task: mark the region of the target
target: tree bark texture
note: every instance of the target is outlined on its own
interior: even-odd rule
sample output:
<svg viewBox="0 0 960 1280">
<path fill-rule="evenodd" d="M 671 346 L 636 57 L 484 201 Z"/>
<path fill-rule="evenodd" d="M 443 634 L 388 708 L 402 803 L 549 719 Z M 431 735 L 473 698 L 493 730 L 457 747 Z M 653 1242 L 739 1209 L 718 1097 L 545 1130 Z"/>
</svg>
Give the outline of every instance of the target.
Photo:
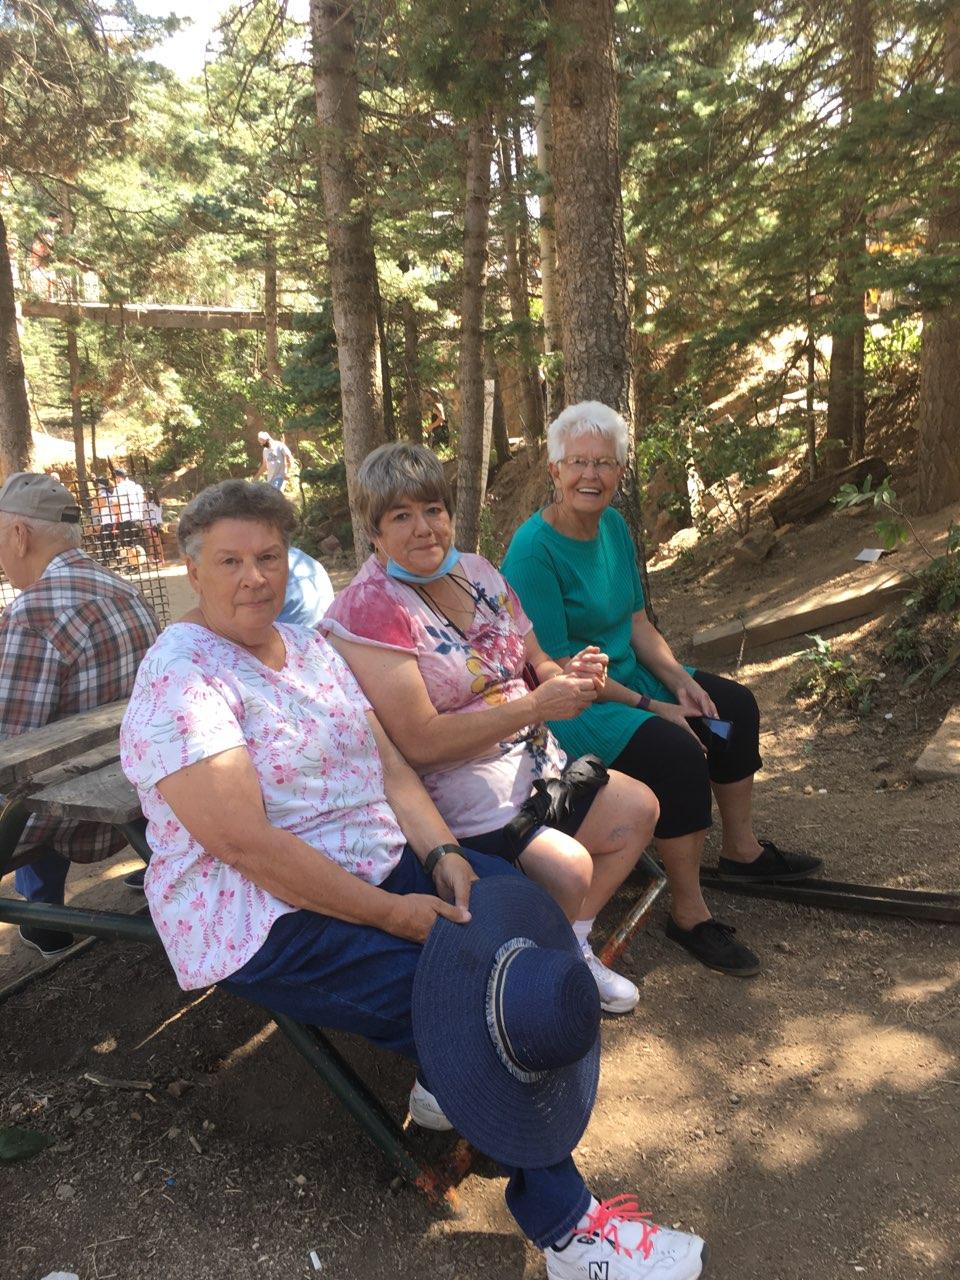
<svg viewBox="0 0 960 1280">
<path fill-rule="evenodd" d="M 552 176 L 564 390 L 566 404 L 595 399 L 615 408 L 626 419 L 630 433 L 628 467 L 622 484 L 622 509 L 635 545 L 648 613 L 654 622 L 643 538 L 640 488 L 634 464 L 630 355 L 631 337 L 619 154 L 619 104 L 614 25 L 614 0 L 551 0 L 550 11 L 552 29 L 547 52 L 551 127 L 550 171 Z"/>
<path fill-rule="evenodd" d="M 552 133 L 549 104 L 539 94 L 535 99 L 537 166 L 541 178 L 539 232 L 539 246 L 544 349 L 546 373 L 546 416 L 549 424 L 564 407 L 564 392 L 562 370 L 559 366 L 559 356 L 562 349 L 556 276 L 556 248 L 554 226 L 554 204 L 551 173 Z"/>
<path fill-rule="evenodd" d="M 396 441 L 398 437 L 393 398 L 393 389 L 389 355 L 387 319 L 384 312 L 383 301 L 379 286 L 379 279 L 375 269 L 374 279 L 375 285 L 377 326 L 380 358 L 381 379 L 383 392 L 383 416 L 384 436 L 387 441 Z"/>
<path fill-rule="evenodd" d="M 0 212 L 0 474 L 4 480 L 13 472 L 29 469 L 32 446 L 29 405 L 18 329 L 13 277 L 5 223 Z"/>
<path fill-rule="evenodd" d="M 480 514 L 485 494 L 492 424 L 485 413 L 483 318 L 487 268 L 491 165 L 493 145 L 492 119 L 487 112 L 470 121 L 467 150 L 461 319 L 460 374 L 461 411 L 456 509 L 458 547 L 463 551 L 476 552 L 479 544 Z"/>
<path fill-rule="evenodd" d="M 630 417 L 630 330 L 619 157 L 619 117 L 613 0 L 553 0 L 550 9 L 553 33 L 548 43 L 548 68 L 552 138 L 551 169 L 553 185 L 559 307 L 566 403 L 597 399 Z"/>
<path fill-rule="evenodd" d="M 363 151 L 356 64 L 355 5 L 347 0 L 310 0 L 310 7 L 316 111 L 319 130 L 319 165 L 327 232 L 332 309 L 338 349 L 346 472 L 357 564 L 365 558 L 367 541 L 356 509 L 355 478 L 360 461 L 384 438 L 383 399 L 377 319 L 377 280 L 370 219 L 363 181 Z"/>
<path fill-rule="evenodd" d="M 65 337 L 69 385 L 69 395 L 71 410 L 71 422 L 73 435 L 77 478 L 81 493 L 87 493 L 87 476 L 85 454 L 84 428 L 80 390 L 80 363 L 76 327 L 69 323 L 65 328 Z"/>
<path fill-rule="evenodd" d="M 918 421 L 919 509 L 930 513 L 960 498 L 960 306 L 955 302 L 924 315 Z M 954 184 L 938 191 L 930 217 L 928 252 L 960 254 L 960 186 Z M 955 92 L 960 89 L 960 4 L 952 3 L 945 18 L 944 78 L 946 86 Z M 954 172 L 960 150 L 960 126 L 953 122 L 943 130 L 940 147 L 940 172 Z"/>
<path fill-rule="evenodd" d="M 13 290 L 13 276 L 3 214 L 0 214 L 0 473 L 4 480 L 14 471 L 27 471 L 33 443 L 29 422 L 29 402 L 27 398 L 27 383 L 23 370 L 23 357 L 20 351 L 20 336 L 17 329 L 17 303 Z"/>
<path fill-rule="evenodd" d="M 526 279 L 522 269 L 519 247 L 519 221 L 517 207 L 523 197 L 514 184 L 510 142 L 505 123 L 501 122 L 498 150 L 500 181 L 505 278 L 514 337 L 509 357 L 517 372 L 522 433 L 526 446 L 527 466 L 535 463 L 542 427 L 538 382 L 530 335 L 530 313 Z"/>
<path fill-rule="evenodd" d="M 835 299 L 838 315 L 833 328 L 829 382 L 827 423 L 824 450 L 827 469 L 835 469 L 863 454 L 865 439 L 864 343 L 865 331 L 864 289 L 856 280 L 858 265 L 866 255 L 866 210 L 860 175 L 855 169 L 850 175 L 850 195 L 844 199 L 841 208 Z M 850 0 L 845 27 L 849 32 L 849 44 L 845 52 L 847 68 L 843 95 L 845 116 L 849 119 L 873 93 L 875 70 L 873 0 Z"/>
<path fill-rule="evenodd" d="M 486 383 L 493 383 L 492 436 L 493 448 L 496 454 L 497 467 L 501 466 L 510 459 L 511 455 L 499 375 L 497 363 L 490 345 L 486 344 L 485 352 L 484 369 Z"/>
<path fill-rule="evenodd" d="M 279 359 L 278 334 L 278 275 L 276 237 L 272 231 L 268 231 L 265 236 L 264 253 L 264 322 L 265 344 L 265 376 L 272 381 L 279 381 L 282 372 Z"/>
<path fill-rule="evenodd" d="M 422 396 L 419 366 L 419 324 L 416 310 L 411 301 L 407 299 L 402 302 L 402 316 L 404 340 L 403 374 L 404 378 L 403 419 L 404 436 L 411 442 L 423 444 Z"/>
</svg>

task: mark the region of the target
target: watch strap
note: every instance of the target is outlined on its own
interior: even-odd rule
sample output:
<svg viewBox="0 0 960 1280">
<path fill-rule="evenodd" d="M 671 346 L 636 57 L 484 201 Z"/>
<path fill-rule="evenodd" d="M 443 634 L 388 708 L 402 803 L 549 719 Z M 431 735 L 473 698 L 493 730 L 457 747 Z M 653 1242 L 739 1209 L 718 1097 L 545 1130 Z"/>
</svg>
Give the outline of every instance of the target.
<svg viewBox="0 0 960 1280">
<path fill-rule="evenodd" d="M 645 711 L 649 711 L 651 703 L 651 699 L 648 695 L 641 693 L 639 696 L 639 700 L 636 708 Z"/>
<path fill-rule="evenodd" d="M 426 873 L 431 876 L 441 858 L 451 853 L 462 854 L 462 847 L 455 843 L 446 843 L 437 846 L 430 850 L 424 859 L 423 866 Z"/>
</svg>

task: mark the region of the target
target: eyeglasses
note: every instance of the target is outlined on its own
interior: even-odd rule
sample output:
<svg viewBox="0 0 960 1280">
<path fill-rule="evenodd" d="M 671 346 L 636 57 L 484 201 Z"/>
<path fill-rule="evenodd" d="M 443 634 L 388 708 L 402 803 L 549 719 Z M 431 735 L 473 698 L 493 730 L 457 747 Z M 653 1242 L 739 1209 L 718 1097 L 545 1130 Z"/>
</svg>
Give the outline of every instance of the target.
<svg viewBox="0 0 960 1280">
<path fill-rule="evenodd" d="M 574 471 L 582 472 L 593 466 L 598 473 L 608 473 L 619 468 L 620 464 L 616 458 L 609 457 L 589 458 L 578 456 L 573 456 L 561 459 L 561 464 Z"/>
</svg>

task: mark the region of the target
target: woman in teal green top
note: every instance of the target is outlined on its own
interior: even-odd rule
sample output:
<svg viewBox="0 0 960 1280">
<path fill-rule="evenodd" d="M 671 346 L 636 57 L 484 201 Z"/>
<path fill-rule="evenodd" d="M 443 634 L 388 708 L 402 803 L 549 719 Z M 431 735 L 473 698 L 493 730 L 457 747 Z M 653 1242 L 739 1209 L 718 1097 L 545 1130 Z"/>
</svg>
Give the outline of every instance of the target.
<svg viewBox="0 0 960 1280">
<path fill-rule="evenodd" d="M 596 402 L 585 402 L 566 408 L 547 430 L 549 469 L 555 488 L 553 501 L 516 530 L 501 570 L 517 593 L 543 647 L 561 666 L 587 644 L 596 644 L 608 657 L 607 678 L 593 704 L 575 720 L 549 724 L 565 751 L 573 755 L 594 751 L 606 764 L 644 781 L 658 797 L 657 849 L 671 884 L 672 905 L 666 934 L 709 967 L 740 976 L 756 974 L 760 966 L 756 955 L 733 937 L 733 930 L 713 918 L 699 888 L 699 868 L 707 830 L 711 824 L 711 788 L 724 825 L 720 874 L 732 880 L 791 880 L 808 876 L 821 867 L 820 859 L 779 849 L 771 840 L 758 841 L 752 826 L 752 778 L 759 766 L 759 710 L 751 692 L 735 681 L 682 666 L 647 616 L 633 545 L 626 522 L 611 505 L 625 470 L 628 438 L 625 422 L 614 410 Z"/>
</svg>

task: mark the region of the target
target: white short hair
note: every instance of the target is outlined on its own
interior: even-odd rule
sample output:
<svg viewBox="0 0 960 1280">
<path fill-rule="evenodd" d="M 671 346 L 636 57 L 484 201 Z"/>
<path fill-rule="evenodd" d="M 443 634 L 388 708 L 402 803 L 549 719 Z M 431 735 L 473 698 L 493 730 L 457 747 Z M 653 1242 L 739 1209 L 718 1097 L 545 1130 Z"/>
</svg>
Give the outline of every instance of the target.
<svg viewBox="0 0 960 1280">
<path fill-rule="evenodd" d="M 627 426 L 622 416 L 609 406 L 597 401 L 585 401 L 566 407 L 550 425 L 547 431 L 547 449 L 549 461 L 557 464 L 563 459 L 566 447 L 570 440 L 582 435 L 593 435 L 608 441 L 621 467 L 626 464 L 629 438 Z"/>
<path fill-rule="evenodd" d="M 82 542 L 82 532 L 80 523 L 50 521 L 8 512 L 0 512 L 0 520 L 6 528 L 13 523 L 18 523 L 26 527 L 37 541 L 45 545 L 53 544 L 65 549 L 71 548 L 80 549 Z"/>
</svg>

